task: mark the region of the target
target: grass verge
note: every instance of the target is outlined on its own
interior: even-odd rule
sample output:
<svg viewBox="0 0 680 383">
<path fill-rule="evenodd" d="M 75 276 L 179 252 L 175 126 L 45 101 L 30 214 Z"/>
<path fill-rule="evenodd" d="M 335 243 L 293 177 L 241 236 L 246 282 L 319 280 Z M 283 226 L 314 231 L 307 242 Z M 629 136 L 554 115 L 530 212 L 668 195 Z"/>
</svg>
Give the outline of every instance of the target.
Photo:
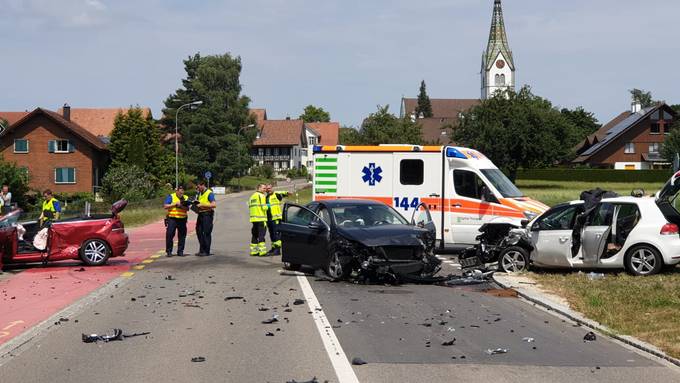
<svg viewBox="0 0 680 383">
<path fill-rule="evenodd" d="M 630 335 L 656 346 L 672 357 L 680 358 L 680 268 L 676 268 L 672 271 L 649 277 L 636 277 L 621 273 L 605 273 L 605 278 L 598 280 L 589 280 L 587 274 L 570 272 L 565 274 L 556 272 L 529 273 L 528 276 L 535 280 L 544 289 L 565 298 L 574 310 L 578 311 L 586 316 L 603 324 L 619 334 Z"/>
<path fill-rule="evenodd" d="M 644 189 L 647 194 L 652 194 L 657 192 L 664 185 L 661 183 L 615 183 L 609 182 L 605 183 L 591 182 L 565 181 L 555 181 L 523 180 L 517 180 L 517 185 L 524 194 L 548 205 L 553 206 L 559 203 L 578 199 L 582 191 L 594 189 L 598 187 L 602 189 L 616 192 L 622 196 L 629 195 L 633 189 Z"/>
<path fill-rule="evenodd" d="M 132 207 L 126 208 L 120 215 L 123 222 L 126 228 L 130 228 L 140 226 L 158 221 L 164 218 L 167 213 L 159 201 L 157 207 L 148 206 Z"/>
</svg>

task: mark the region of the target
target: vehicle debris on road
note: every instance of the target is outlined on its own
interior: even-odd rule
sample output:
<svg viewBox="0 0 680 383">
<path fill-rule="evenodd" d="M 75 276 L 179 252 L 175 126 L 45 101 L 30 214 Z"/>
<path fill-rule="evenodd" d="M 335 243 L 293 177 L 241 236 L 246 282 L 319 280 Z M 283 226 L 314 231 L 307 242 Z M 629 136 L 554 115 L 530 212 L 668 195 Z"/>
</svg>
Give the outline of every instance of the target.
<svg viewBox="0 0 680 383">
<path fill-rule="evenodd" d="M 127 338 L 149 335 L 151 332 L 145 332 L 130 334 L 124 334 L 122 329 L 117 328 L 113 329 L 111 334 L 106 334 L 102 335 L 94 334 L 86 335 L 88 334 L 82 334 L 82 341 L 85 343 L 107 342 L 114 341 L 121 341 Z"/>
<path fill-rule="evenodd" d="M 198 357 L 193 357 L 191 358 L 191 362 L 202 362 L 206 361 L 206 358 L 202 356 L 196 356 Z"/>
<path fill-rule="evenodd" d="M 359 357 L 354 357 L 351 362 L 353 366 L 354 365 L 364 365 L 368 363 L 361 358 Z"/>
<path fill-rule="evenodd" d="M 266 320 L 262 321 L 262 324 L 270 324 L 278 322 L 278 315 L 276 314 L 274 314 L 271 318 Z"/>
<path fill-rule="evenodd" d="M 592 342 L 597 340 L 596 334 L 595 333 L 591 331 L 586 334 L 583 339 L 584 342 Z"/>
<path fill-rule="evenodd" d="M 498 348 L 494 349 L 487 349 L 486 353 L 489 355 L 495 355 L 508 353 L 508 349 Z"/>
</svg>

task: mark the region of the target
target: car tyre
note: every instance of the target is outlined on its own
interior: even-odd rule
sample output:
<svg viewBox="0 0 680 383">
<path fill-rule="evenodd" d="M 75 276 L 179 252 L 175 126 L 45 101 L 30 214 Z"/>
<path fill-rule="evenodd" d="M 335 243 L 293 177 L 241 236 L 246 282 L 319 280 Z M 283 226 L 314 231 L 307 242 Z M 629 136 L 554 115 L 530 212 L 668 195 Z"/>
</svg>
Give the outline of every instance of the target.
<svg viewBox="0 0 680 383">
<path fill-rule="evenodd" d="M 332 252 L 325 270 L 327 275 L 331 278 L 336 281 L 344 279 L 348 276 L 351 270 L 348 262 L 343 262 L 341 257 L 338 251 L 334 251 Z"/>
<path fill-rule="evenodd" d="M 630 249 L 626 254 L 624 258 L 624 264 L 627 271 L 631 274 L 637 276 L 647 276 L 656 274 L 660 272 L 664 266 L 663 258 L 657 249 L 648 245 L 639 245 Z"/>
<path fill-rule="evenodd" d="M 107 242 L 101 239 L 91 239 L 84 242 L 80 249 L 80 256 L 82 261 L 89 266 L 96 266 L 105 265 L 111 254 L 111 250 Z"/>
<path fill-rule="evenodd" d="M 529 252 L 524 248 L 517 246 L 511 246 L 501 251 L 498 258 L 498 269 L 503 272 L 510 273 L 515 273 L 527 271 L 529 267 Z"/>
</svg>

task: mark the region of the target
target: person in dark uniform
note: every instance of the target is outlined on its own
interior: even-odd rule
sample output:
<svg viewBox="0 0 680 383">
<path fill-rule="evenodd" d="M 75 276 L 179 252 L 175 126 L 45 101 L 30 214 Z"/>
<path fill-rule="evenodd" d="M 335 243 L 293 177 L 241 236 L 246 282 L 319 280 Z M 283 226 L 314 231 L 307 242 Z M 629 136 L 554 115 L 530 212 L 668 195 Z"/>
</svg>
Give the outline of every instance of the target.
<svg viewBox="0 0 680 383">
<path fill-rule="evenodd" d="M 184 193 L 184 187 L 179 185 L 174 193 L 168 195 L 164 202 L 164 207 L 167 211 L 166 220 L 166 256 L 171 258 L 173 247 L 174 237 L 176 231 L 178 237 L 177 256 L 184 256 L 184 250 L 187 233 L 187 220 L 189 207 L 188 202 L 188 198 Z"/>
<path fill-rule="evenodd" d="M 199 251 L 195 256 L 207 256 L 211 255 L 210 251 L 211 243 L 211 237 L 213 226 L 214 211 L 216 207 L 216 201 L 213 193 L 206 185 L 205 181 L 200 181 L 197 185 L 197 203 L 196 207 L 198 215 L 196 226 L 196 232 L 199 243 Z"/>
</svg>

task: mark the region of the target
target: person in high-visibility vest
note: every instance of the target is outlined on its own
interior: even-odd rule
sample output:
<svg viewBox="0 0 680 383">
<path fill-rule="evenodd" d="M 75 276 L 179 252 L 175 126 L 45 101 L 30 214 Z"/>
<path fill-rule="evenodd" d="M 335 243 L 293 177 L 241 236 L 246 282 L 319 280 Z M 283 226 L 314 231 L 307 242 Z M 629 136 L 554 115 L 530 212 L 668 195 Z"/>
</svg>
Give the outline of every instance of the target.
<svg viewBox="0 0 680 383">
<path fill-rule="evenodd" d="M 197 194 L 196 198 L 198 202 L 196 206 L 198 214 L 196 226 L 196 232 L 199 243 L 199 252 L 194 255 L 198 256 L 210 256 L 211 241 L 211 237 L 213 226 L 214 211 L 216 207 L 216 202 L 213 191 L 207 187 L 205 181 L 200 181 L 197 185 Z"/>
<path fill-rule="evenodd" d="M 280 224 L 283 217 L 283 204 L 282 200 L 290 194 L 286 191 L 274 192 L 271 184 L 267 184 L 267 189 L 266 202 L 268 207 L 267 212 L 267 228 L 270 234 L 271 246 L 272 246 L 268 254 L 274 256 L 280 255 L 282 244 L 278 230 L 278 225 Z"/>
<path fill-rule="evenodd" d="M 53 220 L 58 220 L 62 210 L 60 202 L 54 197 L 50 189 L 46 189 L 43 193 L 44 201 L 42 205 L 41 214 L 39 218 L 39 222 L 41 227 Z"/>
<path fill-rule="evenodd" d="M 184 187 L 180 184 L 174 193 L 170 194 L 165 198 L 164 207 L 167 211 L 165 223 L 166 225 L 166 256 L 171 258 L 173 247 L 174 237 L 176 231 L 178 237 L 177 256 L 184 257 L 184 250 L 187 233 L 187 223 L 189 206 L 188 203 L 188 198 L 184 193 Z"/>
<path fill-rule="evenodd" d="M 250 221 L 252 225 L 251 233 L 250 254 L 252 256 L 266 256 L 267 253 L 265 239 L 266 231 L 267 213 L 268 209 L 266 201 L 266 185 L 262 184 L 259 184 L 256 190 L 249 199 L 249 209 Z"/>
</svg>

